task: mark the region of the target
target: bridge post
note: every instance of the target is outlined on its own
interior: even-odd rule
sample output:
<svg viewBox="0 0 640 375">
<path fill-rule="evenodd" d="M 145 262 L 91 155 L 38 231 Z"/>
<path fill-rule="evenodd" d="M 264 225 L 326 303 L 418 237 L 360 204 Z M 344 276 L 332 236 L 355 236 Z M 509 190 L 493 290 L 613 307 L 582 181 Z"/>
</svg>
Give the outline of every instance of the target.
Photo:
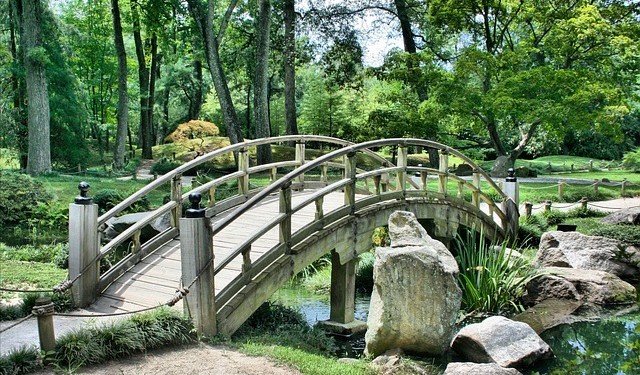
<svg viewBox="0 0 640 375">
<path fill-rule="evenodd" d="M 480 196 L 481 176 L 480 172 L 478 169 L 474 169 L 473 172 L 473 186 L 477 189 L 472 192 L 472 203 L 475 207 L 479 209 L 480 207 Z"/>
<path fill-rule="evenodd" d="M 291 224 L 292 198 L 291 184 L 292 183 L 288 182 L 281 188 L 279 202 L 279 210 L 280 214 L 284 214 L 287 216 L 280 221 L 279 230 L 279 242 L 285 244 L 286 249 L 285 253 L 290 255 L 291 251 L 291 233 L 292 229 Z"/>
<path fill-rule="evenodd" d="M 503 224 L 507 237 L 513 239 L 517 237 L 519 225 L 519 184 L 515 176 L 515 172 L 513 168 L 509 168 L 508 175 L 505 179 L 504 186 L 504 191 L 508 198 L 503 201 L 503 210 L 506 215 L 506 223 Z"/>
<path fill-rule="evenodd" d="M 408 153 L 408 148 L 404 145 L 398 145 L 398 158 L 397 165 L 400 169 L 398 170 L 397 175 L 398 185 L 396 189 L 398 191 L 405 191 L 406 187 L 406 173 Z"/>
<path fill-rule="evenodd" d="M 98 207 L 87 194 L 89 183 L 81 182 L 78 186 L 80 193 L 69 207 L 69 279 L 74 280 L 71 290 L 73 297 L 78 307 L 85 307 L 92 303 L 96 296 L 99 277 L 99 262 L 97 258 L 99 254 L 98 224 Z"/>
<path fill-rule="evenodd" d="M 440 172 L 439 176 L 439 193 L 446 195 L 447 194 L 448 176 L 448 156 L 449 152 L 445 149 L 446 150 L 440 150 L 440 156 L 439 160 L 440 162 L 439 168 Z"/>
<path fill-rule="evenodd" d="M 212 239 L 209 225 L 205 216 L 205 209 L 200 208 L 201 194 L 196 192 L 189 195 L 192 207 L 186 211 L 186 217 L 180 219 L 181 233 L 180 237 L 182 266 L 182 285 L 189 288 L 189 292 L 186 296 L 183 304 L 184 312 L 192 318 L 198 335 L 213 336 L 217 334 L 216 310 L 214 296 L 214 273 L 213 260 L 214 256 Z"/>
<path fill-rule="evenodd" d="M 298 168 L 303 166 L 305 162 L 305 143 L 302 139 L 296 142 L 295 151 L 295 160 L 298 165 Z M 304 190 L 304 174 L 300 174 L 300 175 L 296 177 L 296 181 L 300 184 L 300 191 Z"/>
<path fill-rule="evenodd" d="M 325 330 L 334 333 L 344 335 L 349 335 L 366 330 L 366 323 L 361 321 L 355 320 L 355 280 L 357 259 L 352 259 L 341 265 L 339 253 L 333 249 L 331 261 L 332 266 L 331 275 L 330 308 L 330 317 L 328 321 L 319 322 L 319 325 Z"/>
<path fill-rule="evenodd" d="M 171 222 L 172 226 L 179 229 L 180 224 L 180 219 L 182 215 L 182 194 L 181 175 L 179 174 L 172 177 L 171 190 L 171 199 L 177 203 L 176 207 L 172 209 L 171 214 Z"/>
<path fill-rule="evenodd" d="M 244 174 L 238 177 L 238 193 L 242 195 L 247 195 L 249 190 L 249 177 L 248 173 L 249 165 L 249 156 L 248 149 L 243 148 L 239 151 L 238 160 L 238 172 L 244 172 Z"/>
<path fill-rule="evenodd" d="M 344 193 L 344 204 L 347 206 L 351 206 L 351 214 L 355 213 L 355 201 L 356 179 L 356 152 L 352 152 L 345 156 L 345 178 L 351 179 L 351 183 L 345 186 Z"/>
</svg>

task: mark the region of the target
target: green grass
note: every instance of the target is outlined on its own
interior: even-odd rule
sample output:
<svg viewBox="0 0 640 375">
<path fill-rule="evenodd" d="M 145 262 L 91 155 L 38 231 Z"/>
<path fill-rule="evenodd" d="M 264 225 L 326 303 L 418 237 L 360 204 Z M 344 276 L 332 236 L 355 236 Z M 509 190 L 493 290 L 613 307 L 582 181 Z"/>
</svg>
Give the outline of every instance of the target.
<svg viewBox="0 0 640 375">
<path fill-rule="evenodd" d="M 45 289 L 54 287 L 66 279 L 68 271 L 57 267 L 52 263 L 29 262 L 13 260 L 3 260 L 0 264 L 0 283 L 3 287 L 20 288 L 34 288 Z"/>
<path fill-rule="evenodd" d="M 254 356 L 262 356 L 270 358 L 280 364 L 286 365 L 297 370 L 306 375 L 372 375 L 377 373 L 364 361 L 360 361 L 353 363 L 343 363 L 339 362 L 334 358 L 330 358 L 317 354 L 307 352 L 303 350 L 286 346 L 276 345 L 268 345 L 257 343 L 249 342 L 239 346 L 239 350 L 246 354 Z"/>
</svg>

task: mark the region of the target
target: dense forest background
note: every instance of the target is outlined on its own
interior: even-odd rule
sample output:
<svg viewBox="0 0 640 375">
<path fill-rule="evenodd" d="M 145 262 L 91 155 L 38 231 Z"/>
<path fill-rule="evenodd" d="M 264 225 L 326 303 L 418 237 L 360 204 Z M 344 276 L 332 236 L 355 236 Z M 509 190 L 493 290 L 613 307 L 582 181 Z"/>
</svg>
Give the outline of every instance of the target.
<svg viewBox="0 0 640 375">
<path fill-rule="evenodd" d="M 2 0 L 0 8 L 0 147 L 17 152 L 21 167 L 33 175 L 93 163 L 111 163 L 115 169 L 123 169 L 127 150 L 139 149 L 143 158 L 153 158 L 152 146 L 158 144 L 180 124 L 195 118 L 214 122 L 231 141 L 296 133 L 322 134 L 357 141 L 386 137 L 423 137 L 452 145 L 481 160 L 505 155 L 511 162 L 518 158 L 562 153 L 615 160 L 640 144 L 640 2 L 625 0 L 305 0 L 184 0 Z M 375 29 L 388 28 L 403 46 L 388 50 L 380 67 L 364 63 L 365 52 L 379 45 L 362 25 Z M 267 162 L 271 157 L 269 149 L 258 151 L 258 162 Z"/>
</svg>

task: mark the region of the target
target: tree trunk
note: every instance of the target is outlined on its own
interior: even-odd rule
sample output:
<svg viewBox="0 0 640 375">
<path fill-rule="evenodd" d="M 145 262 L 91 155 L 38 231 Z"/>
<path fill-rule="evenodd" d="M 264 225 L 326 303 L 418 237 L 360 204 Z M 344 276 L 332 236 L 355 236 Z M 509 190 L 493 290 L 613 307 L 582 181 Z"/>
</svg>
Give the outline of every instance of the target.
<svg viewBox="0 0 640 375">
<path fill-rule="evenodd" d="M 122 170 L 125 166 L 125 157 L 128 128 L 128 104 L 127 81 L 127 70 L 126 53 L 124 45 L 121 22 L 119 4 L 118 0 L 111 0 L 112 8 L 112 14 L 114 29 L 114 40 L 118 64 L 118 96 L 117 119 L 117 127 L 114 152 L 113 166 L 115 170 Z"/>
<path fill-rule="evenodd" d="M 21 44 L 23 48 L 28 108 L 28 150 L 27 171 L 31 176 L 51 172 L 50 133 L 50 113 L 45 61 L 46 60 L 45 51 L 43 47 L 42 24 L 43 6 L 40 0 L 22 0 L 22 17 Z"/>
<path fill-rule="evenodd" d="M 215 16 L 214 1 L 209 0 L 206 13 L 201 8 L 198 0 L 187 0 L 189 8 L 202 36 L 207 56 L 208 67 L 213 81 L 215 90 L 217 94 L 228 136 L 232 144 L 242 142 L 243 138 L 235 108 L 232 101 L 230 92 L 227 81 L 222 66 L 219 54 L 219 41 L 214 32 L 213 24 Z M 235 5 L 235 1 L 232 0 L 228 10 L 232 10 Z"/>
<path fill-rule="evenodd" d="M 284 36 L 285 40 L 284 45 L 284 99 L 285 113 L 286 135 L 298 135 L 296 108 L 295 89 L 295 9 L 295 0 L 284 0 L 284 16 L 285 32 Z"/>
<path fill-rule="evenodd" d="M 256 30 L 257 38 L 256 67 L 254 86 L 254 114 L 257 138 L 270 138 L 268 106 L 268 67 L 270 40 L 271 8 L 270 0 L 259 0 L 259 11 Z M 268 164 L 272 161 L 271 146 L 268 144 L 257 146 L 257 164 Z"/>
<path fill-rule="evenodd" d="M 20 169 L 26 170 L 28 158 L 28 128 L 27 119 L 25 115 L 25 98 L 24 85 L 19 78 L 16 69 L 12 69 L 12 74 L 11 78 L 13 94 L 13 99 L 14 119 L 16 126 L 15 140 L 19 155 L 19 161 Z M 17 62 L 22 66 L 24 66 L 23 56 L 18 53 L 16 37 L 16 30 L 20 30 L 21 26 L 21 22 L 22 6 L 19 0 L 11 0 L 9 8 L 10 47 L 12 59 Z"/>
<path fill-rule="evenodd" d="M 156 133 L 154 125 L 154 117 L 155 95 L 155 89 L 159 59 L 157 41 L 157 34 L 154 32 L 151 39 L 151 65 L 149 81 L 148 115 L 148 122 L 150 134 L 150 146 L 156 145 L 155 138 Z"/>
<path fill-rule="evenodd" d="M 193 94 L 193 100 L 190 101 L 189 112 L 189 119 L 197 120 L 199 117 L 202 105 L 203 99 L 203 85 L 202 62 L 196 58 L 193 63 L 193 70 L 194 76 L 196 81 Z"/>
<path fill-rule="evenodd" d="M 152 134 L 151 127 L 149 123 L 149 71 L 146 64 L 143 42 L 141 36 L 141 27 L 138 13 L 133 2 L 131 8 L 133 23 L 133 31 L 136 53 L 138 64 L 138 73 L 140 92 L 140 140 L 142 151 L 142 159 L 152 159 Z"/>
</svg>

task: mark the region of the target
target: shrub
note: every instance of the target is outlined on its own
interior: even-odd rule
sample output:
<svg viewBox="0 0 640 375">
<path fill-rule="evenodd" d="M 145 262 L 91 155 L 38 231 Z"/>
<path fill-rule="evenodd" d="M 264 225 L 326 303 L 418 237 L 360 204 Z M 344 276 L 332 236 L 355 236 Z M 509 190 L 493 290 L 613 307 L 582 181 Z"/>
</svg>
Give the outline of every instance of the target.
<svg viewBox="0 0 640 375">
<path fill-rule="evenodd" d="M 538 276 L 538 271 L 534 269 L 528 261 L 521 257 L 511 257 L 511 253 L 506 250 L 506 243 L 503 243 L 499 250 L 486 243 L 483 234 L 473 231 L 468 232 L 465 240 L 458 235 L 455 240 L 458 252 L 457 258 L 461 270 L 458 277 L 458 281 L 463 292 L 463 307 L 466 311 L 476 313 L 480 312 L 489 313 L 521 312 L 523 308 L 519 301 L 525 290 L 525 286 L 529 281 Z"/>
<path fill-rule="evenodd" d="M 624 154 L 622 164 L 623 168 L 634 171 L 635 172 L 639 172 L 640 170 L 640 148 L 639 148 L 635 150 Z"/>
<path fill-rule="evenodd" d="M 27 175 L 14 173 L 6 173 L 0 172 L 0 203 L 0 227 L 10 226 L 28 222 L 28 220 L 34 218 L 35 210 L 39 203 L 45 204 L 53 199 L 53 195 L 46 190 L 43 184 Z"/>
<path fill-rule="evenodd" d="M 547 225 L 548 226 L 553 226 L 558 224 L 562 222 L 567 219 L 568 216 L 566 212 L 558 210 L 549 210 L 551 211 L 546 211 L 542 214 L 545 219 L 546 219 Z"/>
<path fill-rule="evenodd" d="M 162 158 L 151 167 L 150 172 L 156 174 L 161 175 L 165 174 L 182 165 L 182 162 L 168 159 L 166 158 Z"/>
<path fill-rule="evenodd" d="M 178 142 L 190 139 L 201 138 L 209 136 L 218 136 L 220 133 L 219 128 L 214 124 L 210 122 L 198 120 L 191 120 L 188 122 L 179 124 L 177 128 L 165 138 L 165 142 L 170 143 Z"/>
<path fill-rule="evenodd" d="M 640 246 L 640 226 L 628 225 L 622 224 L 617 225 L 603 225 L 592 232 L 592 235 L 597 236 L 601 236 L 610 238 L 615 239 L 628 244 L 633 245 Z"/>
<path fill-rule="evenodd" d="M 0 356 L 0 374 L 13 374 L 17 375 L 30 373 L 42 367 L 42 363 L 40 351 L 34 346 L 28 347 L 27 345 L 12 351 L 8 354 L 4 356 Z"/>
<path fill-rule="evenodd" d="M 356 271 L 356 275 L 355 286 L 356 290 L 363 292 L 371 292 L 373 289 L 373 272 L 375 260 L 375 254 L 371 251 L 360 254 L 358 258 L 358 262 Z"/>
</svg>

